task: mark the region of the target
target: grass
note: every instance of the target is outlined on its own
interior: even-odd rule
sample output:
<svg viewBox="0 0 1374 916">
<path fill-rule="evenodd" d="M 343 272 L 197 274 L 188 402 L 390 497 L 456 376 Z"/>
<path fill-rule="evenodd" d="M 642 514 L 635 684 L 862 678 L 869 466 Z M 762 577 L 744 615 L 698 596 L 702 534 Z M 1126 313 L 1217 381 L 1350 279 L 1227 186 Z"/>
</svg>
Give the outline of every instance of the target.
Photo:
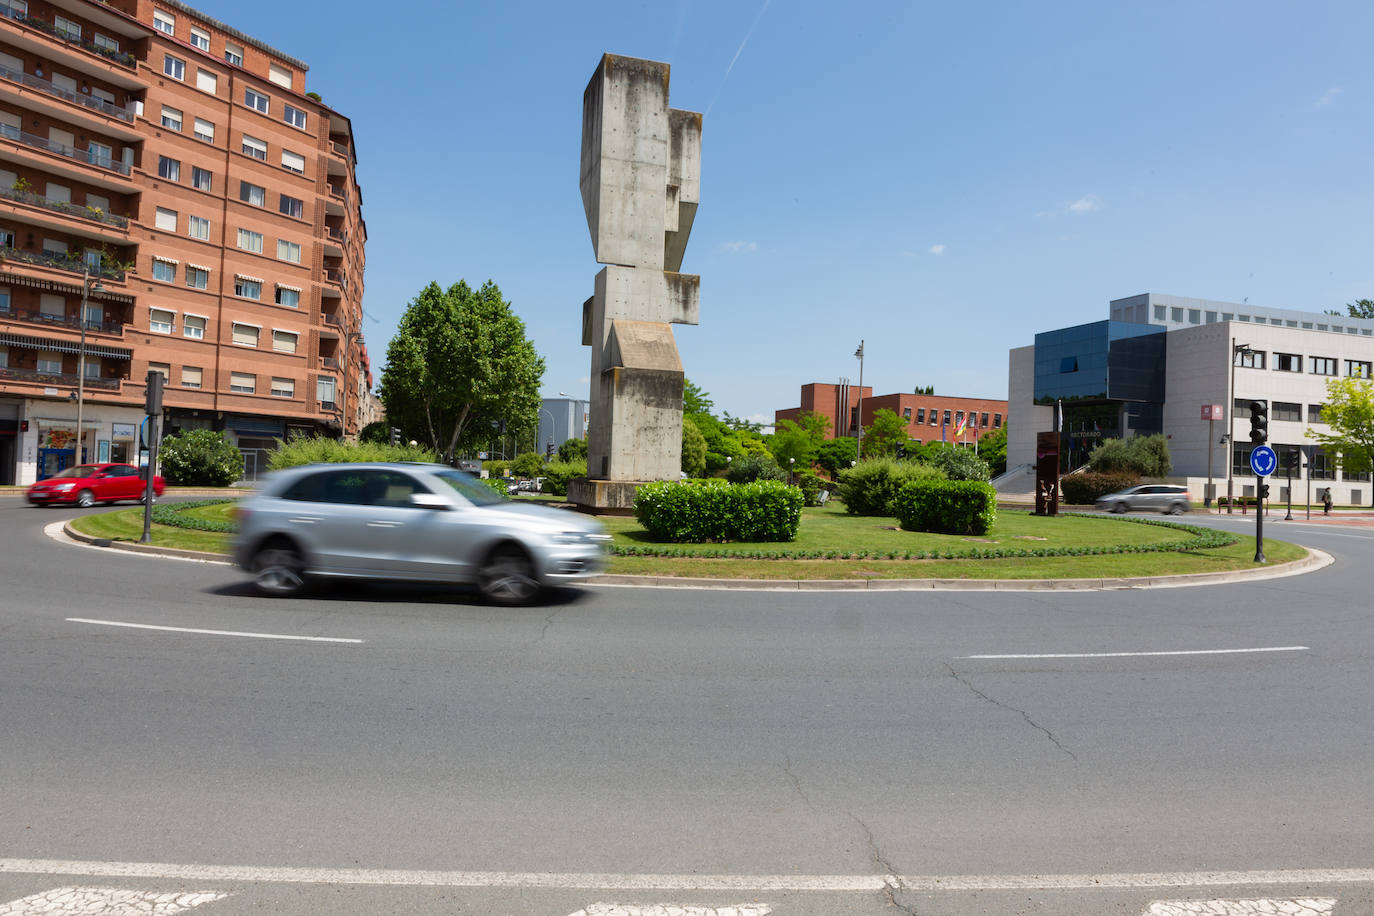
<svg viewBox="0 0 1374 916">
<path fill-rule="evenodd" d="M 675 551 L 725 551 L 742 554 L 785 550 L 806 551 L 831 550 L 871 555 L 864 559 L 770 559 L 693 556 L 613 556 L 610 573 L 649 576 L 805 580 L 834 579 L 1031 579 L 1145 577 L 1254 568 L 1254 538 L 1242 536 L 1230 546 L 1206 549 L 1090 556 L 944 560 L 876 559 L 873 555 L 900 552 L 960 551 L 983 547 L 1091 547 L 1147 545 L 1180 540 L 1188 535 L 1172 527 L 1129 523 L 1119 519 L 1074 517 L 1040 518 L 1019 510 L 1001 510 L 989 535 L 977 538 L 900 531 L 895 519 L 848 516 L 839 506 L 806 509 L 797 541 L 784 544 L 663 545 Z M 142 508 L 81 516 L 72 523 L 82 533 L 114 540 L 139 541 L 142 531 Z M 227 554 L 232 535 L 152 525 L 152 544 L 160 546 Z M 655 544 L 632 517 L 603 517 L 616 546 L 646 548 Z M 1266 554 L 1270 565 L 1302 558 L 1306 551 L 1294 544 L 1266 539 Z M 232 502 L 188 509 L 186 515 L 210 521 L 231 521 Z"/>
</svg>

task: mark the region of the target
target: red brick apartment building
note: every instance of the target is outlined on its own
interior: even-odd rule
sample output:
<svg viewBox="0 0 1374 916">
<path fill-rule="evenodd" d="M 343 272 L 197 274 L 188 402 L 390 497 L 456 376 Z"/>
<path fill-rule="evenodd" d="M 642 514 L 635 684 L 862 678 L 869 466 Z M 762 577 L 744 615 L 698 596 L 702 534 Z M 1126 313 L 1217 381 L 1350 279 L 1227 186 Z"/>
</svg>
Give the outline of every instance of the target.
<svg viewBox="0 0 1374 916">
<path fill-rule="evenodd" d="M 972 445 L 979 436 L 1002 428 L 1007 414 L 1007 401 L 985 399 L 899 393 L 874 396 L 871 388 L 842 384 L 811 383 L 802 386 L 800 407 L 775 411 L 775 422 L 787 419 L 795 421 L 802 412 L 817 412 L 827 417 L 832 424 L 826 438 L 833 438 L 837 435 L 855 436 L 862 397 L 863 426 L 870 426 L 876 410 L 889 409 L 907 421 L 909 438 L 924 443 L 942 441 Z"/>
<path fill-rule="evenodd" d="M 205 428 L 225 430 L 249 458 L 292 432 L 355 435 L 371 380 L 360 324 L 365 240 L 351 121 L 305 91 L 306 64 L 175 0 L 0 0 L 0 483 L 27 483 L 75 461 L 135 461 L 148 370 L 160 370 L 166 378 L 164 431 Z M 85 365 L 79 457 L 75 449 L 79 363 Z"/>
</svg>

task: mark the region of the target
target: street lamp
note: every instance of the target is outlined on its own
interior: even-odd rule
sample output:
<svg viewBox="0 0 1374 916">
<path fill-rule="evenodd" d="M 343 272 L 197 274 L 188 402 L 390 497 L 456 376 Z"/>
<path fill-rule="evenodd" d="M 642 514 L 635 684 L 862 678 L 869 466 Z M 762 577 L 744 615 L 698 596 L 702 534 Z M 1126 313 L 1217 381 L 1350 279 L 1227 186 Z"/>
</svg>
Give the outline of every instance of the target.
<svg viewBox="0 0 1374 916">
<path fill-rule="evenodd" d="M 549 432 L 551 437 L 555 433 L 556 421 L 554 416 L 550 410 L 545 407 L 541 406 L 538 412 L 547 414 L 550 419 L 551 427 Z M 534 452 L 539 452 L 538 441 L 538 426 L 535 432 Z"/>
<path fill-rule="evenodd" d="M 864 341 L 862 338 L 860 345 L 854 355 L 859 360 L 860 368 L 857 418 L 856 457 L 862 458 L 862 435 L 863 431 L 862 420 L 863 382 L 864 354 Z"/>
<path fill-rule="evenodd" d="M 83 267 L 83 284 L 79 316 L 80 340 L 78 352 L 78 364 L 77 368 L 78 380 L 76 422 L 76 437 L 74 459 L 74 466 L 82 464 L 84 387 L 84 360 L 86 339 L 87 309 L 88 295 L 92 292 L 102 293 L 106 292 L 98 276 L 92 283 L 89 270 L 90 266 L 87 262 Z"/>
<path fill-rule="evenodd" d="M 1228 419 L 1228 430 L 1226 437 L 1229 447 L 1228 452 L 1234 452 L 1234 440 L 1235 370 L 1237 358 L 1240 354 L 1253 352 L 1248 344 L 1237 344 L 1233 336 L 1231 342 L 1231 350 L 1232 354 L 1230 372 L 1230 381 L 1228 391 L 1227 415 Z M 1227 514 L 1233 514 L 1233 493 L 1234 455 L 1228 453 L 1226 457 L 1227 461 L 1227 471 L 1228 497 Z"/>
</svg>

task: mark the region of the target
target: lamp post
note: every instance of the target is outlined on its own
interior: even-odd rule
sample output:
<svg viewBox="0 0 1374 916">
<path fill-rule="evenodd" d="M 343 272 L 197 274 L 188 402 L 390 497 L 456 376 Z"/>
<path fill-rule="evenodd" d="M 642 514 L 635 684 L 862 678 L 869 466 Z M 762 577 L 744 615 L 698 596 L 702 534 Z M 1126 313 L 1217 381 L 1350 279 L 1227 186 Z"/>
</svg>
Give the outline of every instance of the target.
<svg viewBox="0 0 1374 916">
<path fill-rule="evenodd" d="M 94 292 L 102 293 L 106 291 L 98 277 L 92 282 L 89 269 L 90 264 L 83 264 L 83 283 L 78 323 L 80 331 L 80 338 L 77 369 L 78 379 L 76 421 L 76 439 L 74 453 L 74 466 L 82 464 L 84 387 L 84 361 L 86 338 L 86 314 L 89 293 Z"/>
<path fill-rule="evenodd" d="M 549 432 L 551 437 L 555 433 L 556 421 L 555 417 L 548 408 L 541 406 L 538 411 L 548 415 L 550 419 L 551 427 Z M 535 432 L 534 450 L 537 454 L 539 450 L 538 431 L 538 425 Z"/>
<path fill-rule="evenodd" d="M 863 383 L 864 353 L 864 341 L 862 338 L 860 345 L 854 355 L 859 360 L 860 368 L 858 403 L 857 417 L 856 458 L 862 458 L 862 436 L 863 432 L 862 421 Z"/>
<path fill-rule="evenodd" d="M 1252 352 L 1248 344 L 1237 344 L 1233 336 L 1231 342 L 1231 354 L 1230 381 L 1228 389 L 1227 417 L 1228 423 L 1227 439 L 1232 451 L 1234 448 L 1234 440 L 1235 370 L 1237 358 L 1240 354 Z M 1234 477 L 1234 456 L 1227 454 L 1227 514 L 1233 514 Z"/>
</svg>

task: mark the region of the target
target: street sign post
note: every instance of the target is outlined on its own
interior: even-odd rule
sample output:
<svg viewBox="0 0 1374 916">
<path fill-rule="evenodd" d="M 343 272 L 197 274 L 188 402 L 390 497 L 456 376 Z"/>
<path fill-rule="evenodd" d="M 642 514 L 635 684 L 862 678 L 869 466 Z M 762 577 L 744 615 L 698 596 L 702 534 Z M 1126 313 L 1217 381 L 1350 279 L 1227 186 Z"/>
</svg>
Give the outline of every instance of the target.
<svg viewBox="0 0 1374 916">
<path fill-rule="evenodd" d="M 1259 444 L 1251 452 L 1250 465 L 1257 478 L 1256 548 L 1255 563 L 1265 562 L 1263 547 L 1263 524 L 1265 500 L 1268 495 L 1269 486 L 1265 480 L 1276 470 L 1278 462 L 1277 456 L 1273 448 L 1265 444 Z"/>
<path fill-rule="evenodd" d="M 1207 440 L 1209 444 L 1208 451 L 1208 481 L 1204 496 L 1204 508 L 1211 508 L 1213 493 L 1213 456 L 1214 422 L 1223 418 L 1221 405 L 1203 404 L 1201 408 L 1201 419 L 1208 421 L 1209 425 Z"/>
</svg>

